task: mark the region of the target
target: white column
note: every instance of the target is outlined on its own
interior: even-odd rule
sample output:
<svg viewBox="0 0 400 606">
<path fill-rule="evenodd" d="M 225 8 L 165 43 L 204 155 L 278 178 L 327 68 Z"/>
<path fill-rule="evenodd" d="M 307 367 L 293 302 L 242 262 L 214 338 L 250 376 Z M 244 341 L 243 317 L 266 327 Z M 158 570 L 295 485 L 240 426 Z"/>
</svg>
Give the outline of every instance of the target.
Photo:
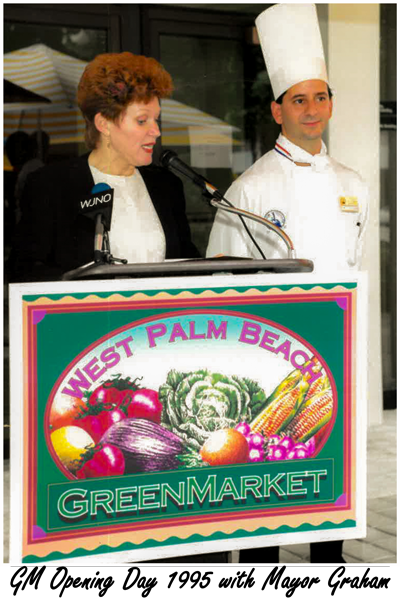
<svg viewBox="0 0 400 606">
<path fill-rule="evenodd" d="M 381 423 L 383 406 L 382 388 L 381 334 L 380 289 L 380 247 L 379 243 L 380 169 L 379 155 L 380 145 L 379 114 L 380 13 L 379 4 L 329 4 L 328 23 L 328 36 L 329 80 L 334 92 L 334 111 L 329 128 L 329 152 L 332 157 L 359 172 L 368 183 L 370 191 L 370 219 L 365 241 L 363 268 L 368 270 L 369 278 L 369 357 L 368 380 L 368 419 L 370 425 Z"/>
</svg>

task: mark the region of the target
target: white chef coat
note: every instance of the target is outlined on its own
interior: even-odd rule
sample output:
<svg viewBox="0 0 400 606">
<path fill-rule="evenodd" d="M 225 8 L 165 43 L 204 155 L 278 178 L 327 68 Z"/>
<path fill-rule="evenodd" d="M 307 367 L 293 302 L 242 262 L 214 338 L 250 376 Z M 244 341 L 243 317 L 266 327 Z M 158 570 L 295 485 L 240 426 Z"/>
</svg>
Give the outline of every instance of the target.
<svg viewBox="0 0 400 606">
<path fill-rule="evenodd" d="M 367 216 L 368 200 L 367 186 L 358 174 L 328 156 L 323 142 L 321 152 L 314 156 L 292 143 L 281 134 L 278 139 L 276 147 L 257 161 L 232 184 L 224 196 L 235 206 L 248 210 L 269 220 L 268 211 L 277 210 L 284 214 L 285 222 L 283 228 L 292 240 L 297 258 L 313 260 L 315 270 L 359 268 L 361 253 L 361 244 Z M 245 231 L 238 216 L 218 209 L 211 232 L 206 256 L 213 256 L 221 253 L 232 256 L 260 258 L 260 254 Z M 288 258 L 288 250 L 283 240 L 272 231 L 256 222 L 246 219 L 247 225 L 267 258 Z M 357 199 L 358 212 L 345 212 L 339 203 L 342 197 Z M 311 166 L 298 166 L 295 162 L 307 163 Z"/>
</svg>

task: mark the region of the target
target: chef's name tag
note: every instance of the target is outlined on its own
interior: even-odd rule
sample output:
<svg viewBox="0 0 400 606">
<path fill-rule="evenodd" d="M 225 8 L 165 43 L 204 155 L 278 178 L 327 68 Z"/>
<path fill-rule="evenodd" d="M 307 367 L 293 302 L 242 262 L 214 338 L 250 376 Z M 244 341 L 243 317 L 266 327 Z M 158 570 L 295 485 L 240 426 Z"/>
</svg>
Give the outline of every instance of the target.
<svg viewBox="0 0 400 606">
<path fill-rule="evenodd" d="M 347 196 L 343 196 L 339 198 L 339 203 L 341 211 L 344 212 L 356 213 L 359 212 L 359 206 L 357 197 Z"/>
</svg>

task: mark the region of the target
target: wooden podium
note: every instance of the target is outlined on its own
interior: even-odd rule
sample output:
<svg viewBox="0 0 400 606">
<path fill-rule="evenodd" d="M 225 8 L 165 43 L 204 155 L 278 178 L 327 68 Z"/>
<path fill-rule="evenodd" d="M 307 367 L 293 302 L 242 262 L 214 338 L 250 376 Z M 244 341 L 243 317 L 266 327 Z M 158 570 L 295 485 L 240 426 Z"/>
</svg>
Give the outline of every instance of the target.
<svg viewBox="0 0 400 606">
<path fill-rule="evenodd" d="M 321 276 L 312 272 L 311 262 L 299 260 L 258 262 L 208 259 L 143 266 L 89 267 L 59 282 L 10 285 L 11 433 L 11 563 L 123 563 L 244 548 L 354 538 L 366 535 L 366 330 L 367 300 L 365 275 L 355 272 Z M 149 391 L 162 413 L 158 420 L 148 404 L 125 406 L 121 392 L 128 386 Z M 120 467 L 90 467 L 86 463 L 109 443 L 123 454 Z M 99 388 L 110 389 L 110 382 L 117 391 L 92 410 L 90 396 Z M 123 411 L 115 422 L 108 420 L 96 434 L 101 412 Z"/>
</svg>

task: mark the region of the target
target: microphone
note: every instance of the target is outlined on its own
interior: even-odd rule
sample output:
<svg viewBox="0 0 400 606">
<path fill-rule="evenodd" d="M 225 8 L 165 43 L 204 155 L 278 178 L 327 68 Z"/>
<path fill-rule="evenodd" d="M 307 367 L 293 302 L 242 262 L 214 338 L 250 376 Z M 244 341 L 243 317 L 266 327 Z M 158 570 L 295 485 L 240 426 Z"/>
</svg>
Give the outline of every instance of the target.
<svg viewBox="0 0 400 606">
<path fill-rule="evenodd" d="M 208 182 L 206 178 L 197 173 L 190 167 L 182 161 L 174 151 L 170 150 L 164 150 L 159 157 L 159 161 L 162 166 L 170 170 L 172 168 L 179 172 L 191 180 L 196 185 L 202 189 L 205 194 L 219 200 L 223 200 L 223 195 L 213 185 Z"/>
<path fill-rule="evenodd" d="M 107 183 L 98 183 L 91 189 L 91 196 L 79 202 L 79 208 L 80 212 L 91 218 L 95 221 L 94 252 L 94 259 L 95 263 L 99 263 L 103 261 L 105 253 L 109 255 L 109 250 L 104 250 L 103 243 L 107 249 L 108 243 L 108 238 L 104 231 L 110 231 L 113 203 L 114 191 Z"/>
<path fill-rule="evenodd" d="M 79 211 L 84 214 L 95 220 L 100 213 L 102 222 L 106 230 L 110 231 L 114 195 L 114 191 L 108 184 L 104 183 L 99 183 L 93 186 L 90 196 L 79 202 Z"/>
<path fill-rule="evenodd" d="M 278 226 L 266 219 L 243 209 L 236 208 L 212 185 L 207 180 L 178 158 L 177 154 L 171 150 L 164 150 L 159 157 L 159 163 L 164 167 L 170 170 L 174 169 L 190 179 L 193 183 L 201 188 L 205 196 L 210 198 L 210 204 L 219 209 L 232 213 L 237 214 L 247 234 L 263 259 L 267 259 L 264 253 L 246 224 L 244 217 L 262 224 L 270 230 L 274 231 L 286 244 L 288 251 L 289 257 L 292 258 L 294 254 L 294 249 L 292 241 L 286 233 Z"/>
<path fill-rule="evenodd" d="M 175 152 L 171 150 L 164 150 L 159 157 L 159 163 L 165 168 L 170 170 L 173 168 L 190 179 L 193 183 L 201 188 L 205 196 L 211 199 L 210 203 L 213 205 L 213 199 L 217 202 L 222 203 L 224 202 L 228 207 L 232 207 L 232 204 L 212 185 L 202 176 L 194 171 L 193 169 L 180 160 Z M 239 211 L 239 218 L 242 223 L 245 230 L 248 235 L 259 252 L 262 258 L 265 259 L 264 253 L 258 244 L 255 240 Z M 222 209 L 226 209 L 225 205 Z"/>
</svg>

